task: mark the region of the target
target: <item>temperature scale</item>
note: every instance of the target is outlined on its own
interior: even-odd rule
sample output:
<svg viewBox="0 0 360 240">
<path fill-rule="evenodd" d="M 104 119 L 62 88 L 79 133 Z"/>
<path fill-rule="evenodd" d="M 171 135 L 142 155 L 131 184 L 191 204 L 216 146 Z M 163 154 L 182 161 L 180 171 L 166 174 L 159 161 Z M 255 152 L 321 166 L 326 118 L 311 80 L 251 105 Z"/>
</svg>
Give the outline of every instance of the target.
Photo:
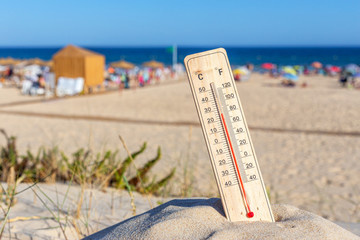
<svg viewBox="0 0 360 240">
<path fill-rule="evenodd" d="M 187 56 L 184 61 L 193 96 L 202 128 L 222 202 L 225 214 L 229 221 L 233 222 L 240 221 L 267 221 L 274 222 L 274 219 L 252 143 L 232 73 L 225 49 L 220 48 Z"/>
</svg>

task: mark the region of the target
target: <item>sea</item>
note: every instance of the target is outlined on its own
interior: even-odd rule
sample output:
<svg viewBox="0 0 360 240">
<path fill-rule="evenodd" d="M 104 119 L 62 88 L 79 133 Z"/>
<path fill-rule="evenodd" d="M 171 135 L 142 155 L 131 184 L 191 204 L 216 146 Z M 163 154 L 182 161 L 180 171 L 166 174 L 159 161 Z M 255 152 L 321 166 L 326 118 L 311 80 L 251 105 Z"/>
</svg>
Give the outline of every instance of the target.
<svg viewBox="0 0 360 240">
<path fill-rule="evenodd" d="M 242 65 L 249 63 L 259 66 L 263 63 L 268 62 L 282 66 L 287 65 L 308 65 L 317 60 L 325 65 L 327 64 L 339 66 L 344 66 L 351 63 L 360 64 L 360 47 L 224 47 L 227 51 L 230 63 L 235 66 Z M 100 47 L 82 46 L 85 48 L 105 55 L 107 64 L 115 61 L 124 60 L 140 65 L 145 61 L 154 60 L 162 62 L 168 65 L 172 65 L 172 54 L 170 46 L 158 47 Z M 61 49 L 61 47 L 0 47 L 0 58 L 5 57 L 10 57 L 20 59 L 39 58 L 45 60 L 50 60 L 55 53 Z M 216 48 L 219 46 L 209 47 L 180 47 L 177 48 L 177 59 L 178 63 L 182 63 L 186 55 L 192 54 Z"/>
</svg>

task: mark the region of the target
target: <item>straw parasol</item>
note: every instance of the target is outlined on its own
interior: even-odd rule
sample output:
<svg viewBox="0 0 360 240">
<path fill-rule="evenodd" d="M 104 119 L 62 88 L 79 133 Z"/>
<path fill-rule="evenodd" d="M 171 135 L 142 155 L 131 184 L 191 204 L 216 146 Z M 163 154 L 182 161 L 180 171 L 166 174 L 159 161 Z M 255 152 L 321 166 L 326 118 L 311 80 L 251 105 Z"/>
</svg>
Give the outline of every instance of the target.
<svg viewBox="0 0 360 240">
<path fill-rule="evenodd" d="M 51 60 L 50 60 L 46 62 L 46 66 L 51 67 L 53 67 L 54 62 Z"/>
<path fill-rule="evenodd" d="M 35 58 L 27 60 L 28 64 L 31 64 L 43 66 L 47 66 L 50 64 L 46 61 L 42 60 L 38 58 Z"/>
<path fill-rule="evenodd" d="M 6 58 L 1 58 L 0 61 L 0 65 L 15 65 L 21 62 L 21 60 L 14 59 L 10 57 Z"/>
<path fill-rule="evenodd" d="M 143 63 L 143 66 L 153 68 L 163 68 L 164 66 L 164 64 L 160 62 L 158 62 L 154 60 L 153 60 L 151 61 L 150 61 Z"/>
<path fill-rule="evenodd" d="M 132 69 L 136 66 L 135 65 L 129 62 L 122 60 L 120 61 L 119 61 L 111 63 L 111 66 L 116 68 L 127 69 Z"/>
</svg>

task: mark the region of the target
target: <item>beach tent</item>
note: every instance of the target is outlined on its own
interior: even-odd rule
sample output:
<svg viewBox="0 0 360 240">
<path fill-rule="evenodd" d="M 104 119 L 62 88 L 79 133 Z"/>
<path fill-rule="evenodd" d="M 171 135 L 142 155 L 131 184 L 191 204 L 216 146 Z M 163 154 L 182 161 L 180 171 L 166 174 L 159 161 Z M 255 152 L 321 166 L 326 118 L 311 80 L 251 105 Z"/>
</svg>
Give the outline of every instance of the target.
<svg viewBox="0 0 360 240">
<path fill-rule="evenodd" d="M 90 87 L 94 87 L 102 84 L 104 80 L 105 58 L 103 55 L 72 45 L 68 45 L 53 55 L 53 68 L 55 73 L 56 81 L 61 77 L 70 78 L 84 78 L 84 86 L 86 91 Z"/>
</svg>

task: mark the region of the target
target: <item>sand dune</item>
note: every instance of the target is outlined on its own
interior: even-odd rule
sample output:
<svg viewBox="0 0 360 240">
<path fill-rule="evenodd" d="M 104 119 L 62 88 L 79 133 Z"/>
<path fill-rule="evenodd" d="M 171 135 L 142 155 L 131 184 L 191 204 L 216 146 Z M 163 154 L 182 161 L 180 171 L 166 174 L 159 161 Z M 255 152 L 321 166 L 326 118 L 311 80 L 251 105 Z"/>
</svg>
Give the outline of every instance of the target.
<svg viewBox="0 0 360 240">
<path fill-rule="evenodd" d="M 174 200 L 160 206 L 138 216 L 132 218 L 108 228 L 86 238 L 87 240 L 96 239 L 102 239 L 106 240 L 117 239 L 190 239 L 235 239 L 239 240 L 256 239 L 320 239 L 336 240 L 339 239 L 360 239 L 355 235 L 327 220 L 318 216 L 289 205 L 272 205 L 276 223 L 258 222 L 253 223 L 239 222 L 233 223 L 226 221 L 220 199 L 212 199 L 188 199 Z"/>
</svg>

